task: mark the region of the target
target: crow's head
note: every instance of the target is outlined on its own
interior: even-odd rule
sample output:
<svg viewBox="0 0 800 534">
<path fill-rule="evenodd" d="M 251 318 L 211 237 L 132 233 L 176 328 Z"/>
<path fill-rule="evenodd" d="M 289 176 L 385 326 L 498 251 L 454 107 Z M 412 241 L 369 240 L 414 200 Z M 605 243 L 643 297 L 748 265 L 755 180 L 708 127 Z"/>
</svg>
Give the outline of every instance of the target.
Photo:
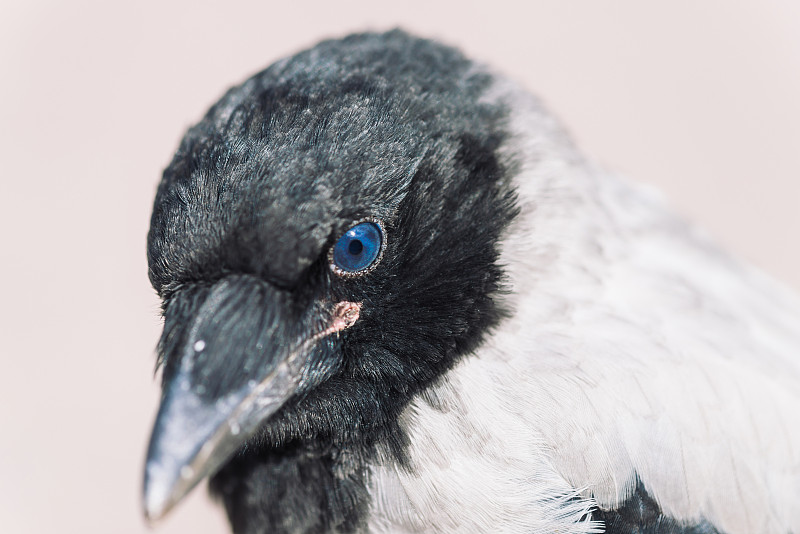
<svg viewBox="0 0 800 534">
<path fill-rule="evenodd" d="M 360 450 L 385 437 L 401 453 L 403 437 L 396 432 L 396 417 L 411 398 L 473 350 L 504 312 L 495 299 L 503 286 L 503 272 L 498 263 L 498 238 L 517 212 L 506 159 L 500 157 L 506 109 L 482 100 L 492 78 L 452 49 L 397 32 L 361 35 L 326 43 L 274 65 L 229 91 L 184 138 L 158 189 L 148 240 L 149 276 L 163 303 L 165 322 L 157 353 L 163 369 L 163 396 L 149 448 L 145 478 L 145 510 L 152 517 L 161 516 L 200 480 L 214 474 L 242 453 L 279 454 L 283 448 Z"/>
</svg>

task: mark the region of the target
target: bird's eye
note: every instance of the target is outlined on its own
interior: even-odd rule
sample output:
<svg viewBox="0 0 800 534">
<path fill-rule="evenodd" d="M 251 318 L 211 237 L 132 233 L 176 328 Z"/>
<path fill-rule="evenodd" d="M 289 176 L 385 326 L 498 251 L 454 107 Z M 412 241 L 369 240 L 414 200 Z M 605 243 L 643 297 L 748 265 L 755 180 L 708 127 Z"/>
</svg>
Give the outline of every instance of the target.
<svg viewBox="0 0 800 534">
<path fill-rule="evenodd" d="M 331 252 L 331 267 L 333 271 L 342 276 L 350 276 L 364 274 L 376 266 L 380 259 L 383 249 L 384 239 L 382 226 L 376 221 L 369 221 L 357 224 L 348 230 L 336 243 Z"/>
</svg>

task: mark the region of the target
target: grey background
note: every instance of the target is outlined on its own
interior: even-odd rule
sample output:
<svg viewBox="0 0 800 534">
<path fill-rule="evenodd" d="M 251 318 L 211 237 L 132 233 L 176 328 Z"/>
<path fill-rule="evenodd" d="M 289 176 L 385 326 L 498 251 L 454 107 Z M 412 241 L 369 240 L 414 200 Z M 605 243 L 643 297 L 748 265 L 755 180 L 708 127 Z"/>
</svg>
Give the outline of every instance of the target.
<svg viewBox="0 0 800 534">
<path fill-rule="evenodd" d="M 64 2 L 42 1 L 0 3 L 0 170 L 0 271 L 3 281 L 0 326 L 0 531 L 11 533 L 146 533 L 139 509 L 142 460 L 159 393 L 153 378 L 153 350 L 159 331 L 158 304 L 146 279 L 144 242 L 155 184 L 183 132 L 226 88 L 277 59 L 323 38 L 365 29 L 386 29 L 396 25 L 452 43 L 523 82 L 566 122 L 581 146 L 605 165 L 664 190 L 677 209 L 701 224 L 729 249 L 797 289 L 800 285 L 800 149 L 800 3 L 788 0 L 642 2 L 637 0 L 516 2 L 284 2 Z M 200 489 L 157 528 L 158 534 L 227 532 L 225 519 Z"/>
</svg>

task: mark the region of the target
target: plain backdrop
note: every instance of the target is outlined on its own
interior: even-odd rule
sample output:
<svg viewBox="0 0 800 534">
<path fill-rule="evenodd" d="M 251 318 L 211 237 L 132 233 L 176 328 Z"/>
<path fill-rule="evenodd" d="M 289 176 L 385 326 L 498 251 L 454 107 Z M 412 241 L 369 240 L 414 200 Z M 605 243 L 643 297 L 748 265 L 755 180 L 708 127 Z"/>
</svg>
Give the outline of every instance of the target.
<svg viewBox="0 0 800 534">
<path fill-rule="evenodd" d="M 143 456 L 159 393 L 153 377 L 154 347 L 159 334 L 158 303 L 146 279 L 145 238 L 155 186 L 183 132 L 226 88 L 278 59 L 324 38 L 367 29 L 404 28 L 451 43 L 523 82 L 565 121 L 580 145 L 603 164 L 663 190 L 679 211 L 698 222 L 735 254 L 763 268 L 796 289 L 800 286 L 800 3 L 793 0 L 549 1 L 409 1 L 229 2 L 25 1 L 0 3 L 0 269 L 2 288 L 0 331 L 0 531 L 7 533 L 147 533 L 139 505 Z M 156 534 L 228 532 L 225 517 L 200 488 L 156 529 Z"/>
</svg>

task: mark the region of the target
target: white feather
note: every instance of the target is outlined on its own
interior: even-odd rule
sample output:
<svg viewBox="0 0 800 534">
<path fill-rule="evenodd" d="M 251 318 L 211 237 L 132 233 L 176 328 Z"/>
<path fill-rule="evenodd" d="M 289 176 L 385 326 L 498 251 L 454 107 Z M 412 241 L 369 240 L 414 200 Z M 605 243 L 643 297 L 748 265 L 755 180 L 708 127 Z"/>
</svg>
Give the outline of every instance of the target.
<svg viewBox="0 0 800 534">
<path fill-rule="evenodd" d="M 600 531 L 587 513 L 595 507 L 612 508 L 627 498 L 637 475 L 668 516 L 687 521 L 706 519 L 728 534 L 800 532 L 800 302 L 786 289 L 722 253 L 697 230 L 673 215 L 656 193 L 621 181 L 581 158 L 558 125 L 533 98 L 501 78 L 486 100 L 509 105 L 513 138 L 504 157 L 521 165 L 513 180 L 523 211 L 503 239 L 501 256 L 513 288 L 506 304 L 514 310 L 474 356 L 466 358 L 439 384 L 410 404 L 400 421 L 410 436 L 412 471 L 391 464 L 373 465 L 371 488 L 374 498 L 370 527 L 373 532 L 431 532 L 586 533 Z"/>
</svg>

